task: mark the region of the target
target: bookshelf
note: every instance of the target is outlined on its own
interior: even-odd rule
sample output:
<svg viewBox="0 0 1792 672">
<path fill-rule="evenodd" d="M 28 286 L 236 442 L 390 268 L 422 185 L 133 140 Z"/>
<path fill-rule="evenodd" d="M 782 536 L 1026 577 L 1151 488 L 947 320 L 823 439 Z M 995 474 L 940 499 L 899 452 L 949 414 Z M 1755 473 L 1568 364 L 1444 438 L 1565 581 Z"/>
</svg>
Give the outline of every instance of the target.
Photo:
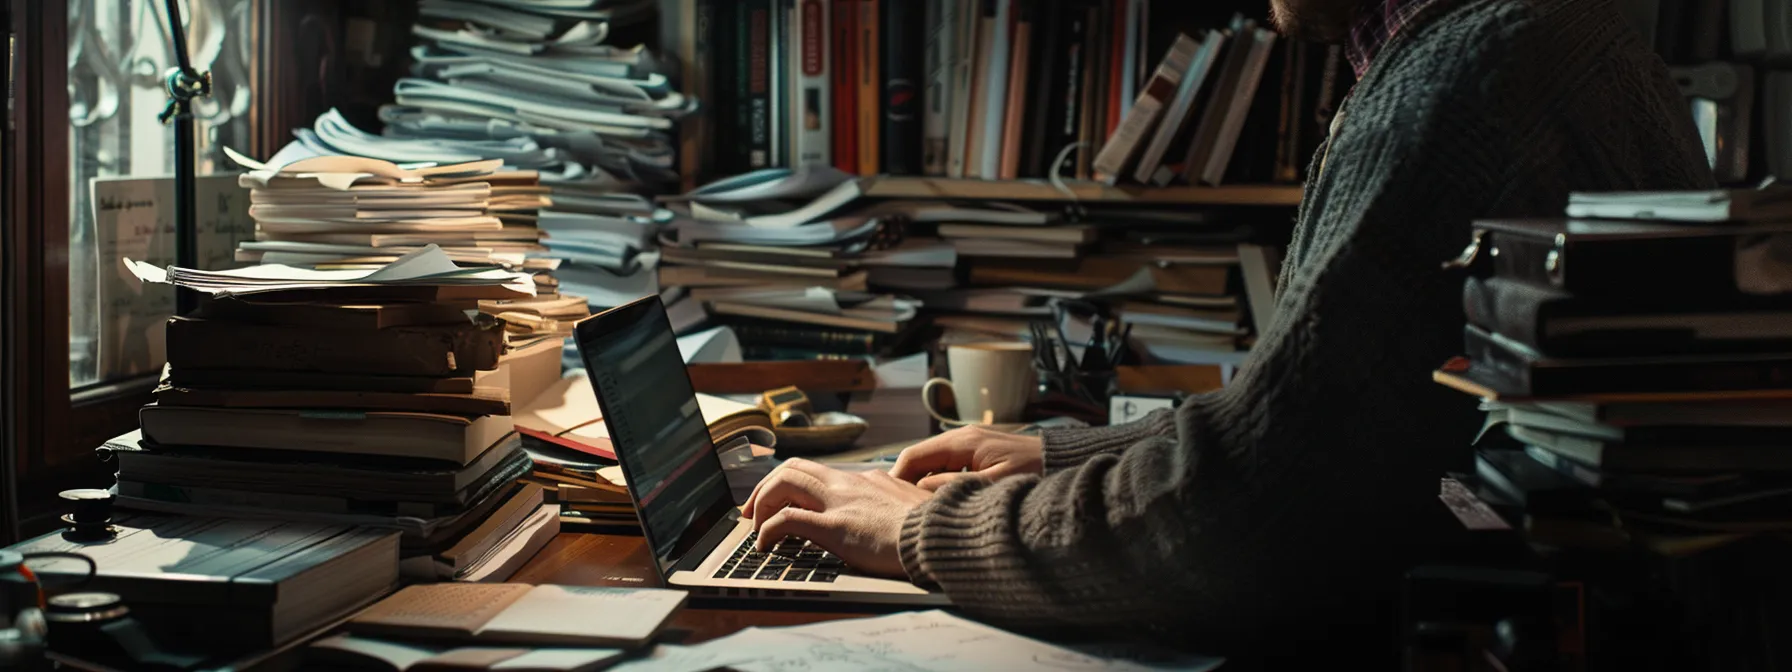
<svg viewBox="0 0 1792 672">
<path fill-rule="evenodd" d="M 1247 185 L 1150 187 L 1134 185 L 1111 186 L 1093 181 L 1067 181 L 1061 188 L 1044 180 L 994 180 L 880 176 L 868 180 L 864 187 L 864 196 L 872 198 L 1023 201 L 1042 202 L 1094 202 L 1110 204 L 1235 206 L 1292 207 L 1299 204 L 1304 190 L 1300 185 Z"/>
</svg>

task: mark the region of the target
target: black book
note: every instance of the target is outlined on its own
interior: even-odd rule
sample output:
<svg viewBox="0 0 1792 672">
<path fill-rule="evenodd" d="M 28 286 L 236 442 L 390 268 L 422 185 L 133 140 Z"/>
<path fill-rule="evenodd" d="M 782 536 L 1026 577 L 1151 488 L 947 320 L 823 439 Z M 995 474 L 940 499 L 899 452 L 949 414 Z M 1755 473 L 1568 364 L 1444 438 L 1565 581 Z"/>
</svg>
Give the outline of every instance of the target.
<svg viewBox="0 0 1792 672">
<path fill-rule="evenodd" d="M 1645 297 L 1704 300 L 1745 295 L 1744 284 L 1776 272 L 1768 265 L 1751 263 L 1743 249 L 1765 237 L 1759 234 L 1792 232 L 1792 225 L 1679 225 L 1670 223 L 1596 220 L 1539 219 L 1531 220 L 1485 220 L 1474 223 L 1476 241 L 1471 268 L 1475 275 L 1490 275 L 1560 289 L 1582 297 Z"/>
<path fill-rule="evenodd" d="M 737 5 L 738 16 L 734 17 L 735 43 L 732 52 L 736 77 L 733 83 L 736 123 L 739 130 L 735 145 L 738 159 L 746 171 L 773 166 L 774 152 L 773 68 L 776 55 L 772 29 L 774 22 L 772 0 L 741 0 Z"/>
<path fill-rule="evenodd" d="M 1052 99 L 1045 113 L 1049 122 L 1046 129 L 1041 169 L 1037 175 L 1049 177 L 1054 171 L 1056 159 L 1063 149 L 1079 142 L 1085 109 L 1085 73 L 1090 61 L 1089 37 L 1091 16 L 1086 5 L 1074 0 L 1068 0 L 1060 7 L 1067 15 L 1062 18 L 1059 57 L 1062 64 L 1053 70 Z M 1067 161 L 1060 172 L 1073 175 L 1077 169 L 1076 161 Z M 1094 150 L 1086 149 L 1081 154 L 1092 154 Z"/>
<path fill-rule="evenodd" d="M 1747 296 L 1687 297 L 1672 295 L 1662 299 L 1647 294 L 1595 299 L 1582 298 L 1555 288 L 1497 276 L 1489 278 L 1469 278 L 1464 285 L 1463 304 L 1469 323 L 1554 357 L 1636 356 L 1757 352 L 1792 352 L 1792 298 Z"/>
<path fill-rule="evenodd" d="M 1529 513 L 1575 514 L 1595 511 L 1596 493 L 1594 489 L 1537 462 L 1520 450 L 1506 449 L 1479 449 L 1475 453 L 1476 475 L 1483 485 L 1493 490 L 1503 499 Z"/>
<path fill-rule="evenodd" d="M 921 175 L 923 171 L 923 127 L 921 98 L 924 58 L 919 51 L 924 45 L 925 19 L 924 2 L 885 0 L 881 4 L 879 45 L 882 51 L 880 59 L 883 108 L 880 134 L 882 171 L 890 175 Z"/>
<path fill-rule="evenodd" d="M 1465 350 L 1483 383 L 1503 397 L 1564 397 L 1606 394 L 1641 394 L 1769 390 L 1783 389 L 1792 384 L 1792 353 L 1588 358 L 1547 358 L 1523 344 L 1470 324 L 1465 327 Z"/>
<path fill-rule="evenodd" d="M 1069 26 L 1076 21 L 1076 12 L 1069 12 L 1064 7 L 1066 0 L 1038 0 L 1028 74 L 1031 84 L 1028 94 L 1029 113 L 1024 115 L 1023 146 L 1021 160 L 1021 177 L 1044 177 L 1049 164 L 1061 147 L 1051 147 L 1054 125 L 1062 127 L 1062 111 L 1054 104 L 1063 100 L 1068 84 L 1067 72 L 1069 56 L 1065 41 Z"/>
</svg>

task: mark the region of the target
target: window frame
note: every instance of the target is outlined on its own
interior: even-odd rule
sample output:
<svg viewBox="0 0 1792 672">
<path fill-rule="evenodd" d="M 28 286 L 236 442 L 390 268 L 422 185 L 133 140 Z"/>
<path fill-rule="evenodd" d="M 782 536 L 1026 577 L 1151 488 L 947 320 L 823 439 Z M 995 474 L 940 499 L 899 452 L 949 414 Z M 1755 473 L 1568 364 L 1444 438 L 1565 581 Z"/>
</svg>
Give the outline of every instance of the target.
<svg viewBox="0 0 1792 672">
<path fill-rule="evenodd" d="M 0 233 L 0 273 L 5 274 L 0 356 L 0 376 L 8 419 L 5 438 L 12 451 L 0 477 L 11 479 L 16 502 L 0 502 L 18 528 L 4 532 L 28 535 L 51 528 L 62 511 L 55 493 L 69 488 L 110 486 L 112 469 L 94 457 L 93 449 L 136 426 L 138 409 L 152 401 L 153 378 L 113 381 L 70 389 L 69 176 L 68 5 L 65 0 L 5 0 L 14 47 L 10 73 L 12 98 L 3 147 L 4 233 Z M 290 138 L 290 129 L 316 113 L 319 70 L 266 55 L 296 52 L 302 43 L 300 26 L 340 26 L 342 6 L 336 2 L 283 2 L 253 0 L 256 55 L 251 82 L 256 94 L 249 114 L 256 125 L 249 152 L 264 157 Z"/>
</svg>

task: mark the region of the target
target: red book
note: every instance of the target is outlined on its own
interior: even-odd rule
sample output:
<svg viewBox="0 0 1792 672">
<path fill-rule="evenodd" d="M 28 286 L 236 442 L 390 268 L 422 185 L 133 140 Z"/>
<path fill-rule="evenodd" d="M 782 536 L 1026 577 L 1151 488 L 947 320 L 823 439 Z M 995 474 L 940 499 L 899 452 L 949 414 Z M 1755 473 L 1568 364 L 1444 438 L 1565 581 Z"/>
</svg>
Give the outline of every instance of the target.
<svg viewBox="0 0 1792 672">
<path fill-rule="evenodd" d="M 834 0 L 833 19 L 832 65 L 833 121 L 833 163 L 837 169 L 850 173 L 858 173 L 858 102 L 859 44 L 857 39 L 858 9 L 857 0 Z"/>
<path fill-rule="evenodd" d="M 1113 8 L 1114 19 L 1112 23 L 1111 54 L 1109 58 L 1109 76 L 1107 80 L 1107 111 L 1106 115 L 1107 127 L 1102 138 L 1111 138 L 1117 129 L 1122 117 L 1121 109 L 1123 105 L 1121 83 L 1128 74 L 1124 70 L 1124 63 L 1127 46 L 1126 39 L 1128 20 L 1127 14 L 1128 4 L 1127 0 L 1109 0 Z"/>
</svg>

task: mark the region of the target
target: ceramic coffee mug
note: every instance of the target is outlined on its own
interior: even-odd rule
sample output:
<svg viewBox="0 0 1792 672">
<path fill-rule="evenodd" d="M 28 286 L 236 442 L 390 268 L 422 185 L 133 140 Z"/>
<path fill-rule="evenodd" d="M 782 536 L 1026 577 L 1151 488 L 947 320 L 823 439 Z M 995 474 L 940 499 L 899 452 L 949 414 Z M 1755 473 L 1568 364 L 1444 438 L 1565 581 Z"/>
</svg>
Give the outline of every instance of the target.
<svg viewBox="0 0 1792 672">
<path fill-rule="evenodd" d="M 950 425 L 975 424 L 1006 424 L 1019 422 L 1033 391 L 1037 385 L 1037 375 L 1032 366 L 1032 345 L 1020 342 L 987 342 L 950 345 L 946 354 L 951 378 L 935 378 L 927 381 L 922 390 L 922 401 L 927 410 L 935 419 Z M 949 419 L 935 408 L 932 395 L 933 387 L 944 384 L 952 387 L 959 417 Z"/>
</svg>

